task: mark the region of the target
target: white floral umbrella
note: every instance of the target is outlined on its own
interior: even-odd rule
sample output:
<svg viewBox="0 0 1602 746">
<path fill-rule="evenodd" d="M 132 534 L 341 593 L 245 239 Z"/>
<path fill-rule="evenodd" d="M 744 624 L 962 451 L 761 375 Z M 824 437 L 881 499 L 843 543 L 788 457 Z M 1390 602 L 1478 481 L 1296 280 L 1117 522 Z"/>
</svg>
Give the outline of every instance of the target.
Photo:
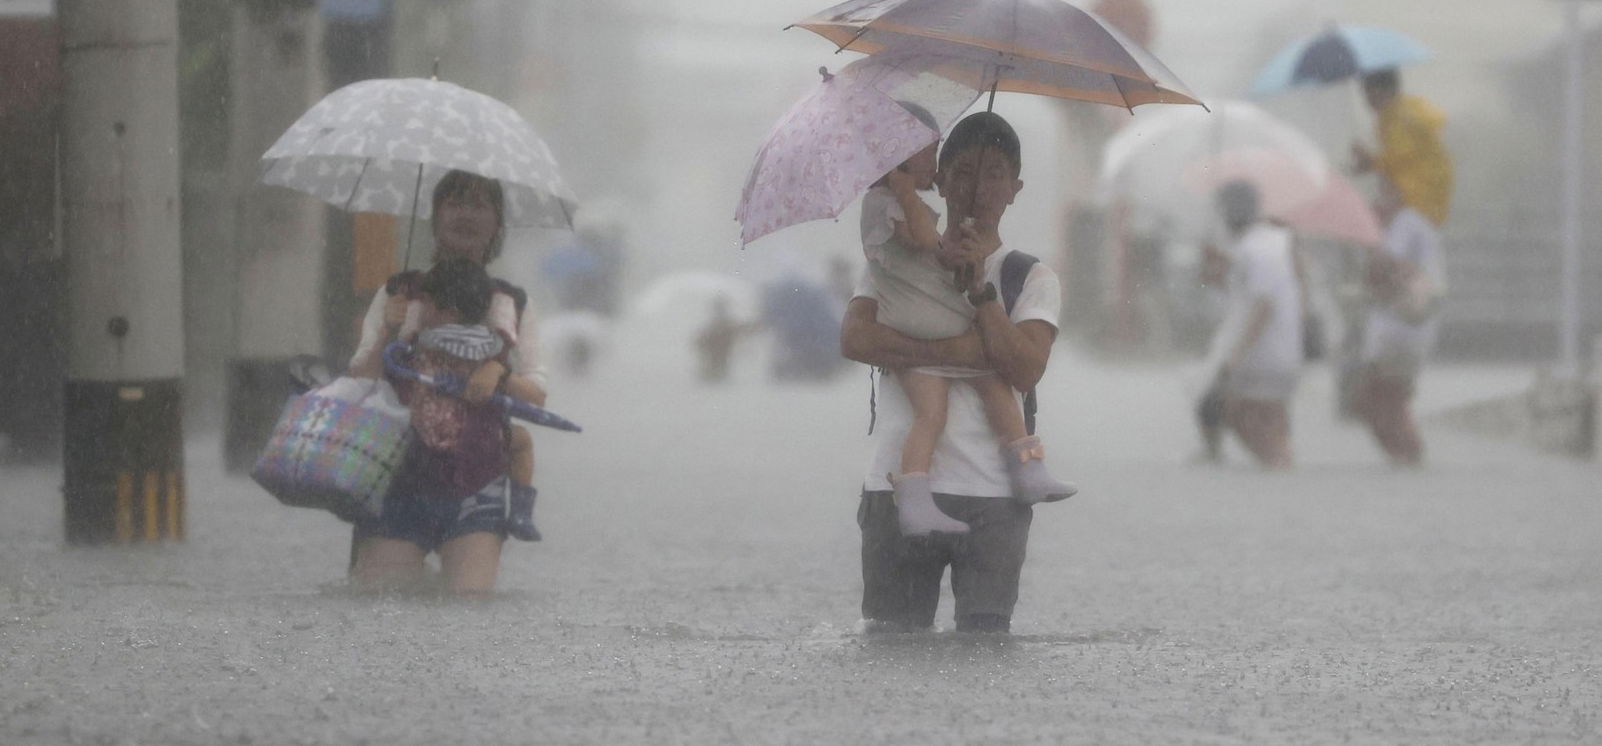
<svg viewBox="0 0 1602 746">
<path fill-rule="evenodd" d="M 353 212 L 374 212 L 428 218 L 432 188 L 450 170 L 463 170 L 500 181 L 505 192 L 507 225 L 571 228 L 576 199 L 563 182 L 549 148 L 517 112 L 495 98 L 446 82 L 424 79 L 374 79 L 350 84 L 326 96 L 298 119 L 262 157 L 262 182 L 296 189 Z"/>
</svg>

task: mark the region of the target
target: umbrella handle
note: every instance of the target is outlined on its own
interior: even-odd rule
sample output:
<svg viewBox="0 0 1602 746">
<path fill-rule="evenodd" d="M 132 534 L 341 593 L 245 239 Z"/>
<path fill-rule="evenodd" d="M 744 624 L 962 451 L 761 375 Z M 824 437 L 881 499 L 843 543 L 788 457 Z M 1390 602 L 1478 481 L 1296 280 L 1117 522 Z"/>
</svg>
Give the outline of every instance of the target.
<svg viewBox="0 0 1602 746">
<path fill-rule="evenodd" d="M 424 167 L 422 163 L 419 163 L 417 176 L 414 186 L 414 193 L 411 208 L 410 218 L 403 264 L 403 270 L 408 270 L 411 250 L 417 221 L 418 203 L 420 196 L 420 190 Z M 438 61 L 436 58 L 436 73 Z"/>
</svg>

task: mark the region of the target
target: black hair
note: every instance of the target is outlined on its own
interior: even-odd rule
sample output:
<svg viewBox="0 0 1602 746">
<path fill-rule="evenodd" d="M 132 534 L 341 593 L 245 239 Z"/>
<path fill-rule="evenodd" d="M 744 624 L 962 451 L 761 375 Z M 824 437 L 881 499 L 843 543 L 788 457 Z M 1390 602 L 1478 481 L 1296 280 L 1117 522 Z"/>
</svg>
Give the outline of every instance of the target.
<svg viewBox="0 0 1602 746">
<path fill-rule="evenodd" d="M 495 238 L 486 249 L 483 262 L 487 264 L 497 258 L 501 252 L 505 221 L 505 203 L 503 187 L 498 180 L 461 170 L 453 170 L 446 173 L 435 186 L 431 198 L 432 215 L 437 216 L 442 203 L 448 198 L 469 195 L 480 190 L 485 193 L 495 210 L 498 230 Z"/>
<path fill-rule="evenodd" d="M 431 299 L 438 308 L 458 311 L 461 316 L 461 322 L 469 324 L 480 323 L 488 312 L 494 287 L 494 282 L 481 264 L 465 257 L 453 257 L 438 262 L 422 277 L 420 291 Z"/>
<path fill-rule="evenodd" d="M 1400 81 L 1398 71 L 1394 68 L 1387 68 L 1367 73 L 1363 76 L 1362 83 L 1365 88 L 1377 88 L 1388 93 L 1397 93 L 1400 89 Z"/>
<path fill-rule="evenodd" d="M 1215 201 L 1220 214 L 1227 226 L 1234 230 L 1255 222 L 1260 216 L 1260 197 L 1258 189 L 1249 181 L 1237 179 L 1226 182 L 1215 191 Z"/>
<path fill-rule="evenodd" d="M 938 167 L 943 170 L 962 153 L 975 148 L 995 147 L 1003 154 L 1012 168 L 1014 178 L 1021 172 L 1021 146 L 1018 136 L 1010 124 L 999 115 L 992 112 L 978 112 L 964 118 L 956 124 L 946 138 L 938 158 Z"/>
</svg>

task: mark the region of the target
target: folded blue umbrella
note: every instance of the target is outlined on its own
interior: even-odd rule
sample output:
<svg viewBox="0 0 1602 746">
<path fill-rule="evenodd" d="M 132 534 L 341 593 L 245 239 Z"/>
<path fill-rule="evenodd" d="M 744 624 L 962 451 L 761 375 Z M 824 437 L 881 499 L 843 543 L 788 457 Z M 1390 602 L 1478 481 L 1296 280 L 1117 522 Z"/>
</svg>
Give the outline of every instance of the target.
<svg viewBox="0 0 1602 746">
<path fill-rule="evenodd" d="M 459 396 L 465 389 L 465 382 L 455 378 L 443 376 L 437 379 L 412 369 L 403 362 L 411 353 L 411 346 L 402 342 L 391 342 L 382 352 L 386 370 L 391 374 L 435 388 L 448 395 Z M 570 432 L 582 432 L 581 426 L 549 410 L 514 399 L 506 394 L 496 393 L 490 399 L 510 416 L 533 424 Z"/>
<path fill-rule="evenodd" d="M 1281 50 L 1259 73 L 1252 87 L 1254 96 L 1278 93 L 1293 87 L 1325 84 L 1425 60 L 1430 56 L 1428 49 L 1411 37 L 1396 31 L 1384 28 L 1336 24 L 1319 34 L 1298 41 Z"/>
</svg>

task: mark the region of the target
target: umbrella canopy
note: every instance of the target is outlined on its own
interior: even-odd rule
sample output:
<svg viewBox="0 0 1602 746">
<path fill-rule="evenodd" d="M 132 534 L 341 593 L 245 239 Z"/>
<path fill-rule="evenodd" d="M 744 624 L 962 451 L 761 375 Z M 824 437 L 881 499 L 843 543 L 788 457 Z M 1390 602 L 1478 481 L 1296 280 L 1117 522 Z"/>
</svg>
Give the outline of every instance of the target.
<svg viewBox="0 0 1602 746">
<path fill-rule="evenodd" d="M 1196 185 L 1178 177 L 1199 162 L 1230 152 L 1268 151 L 1279 154 L 1285 161 L 1272 163 L 1273 168 L 1294 167 L 1298 179 L 1316 191 L 1326 182 L 1330 169 L 1322 150 L 1307 136 L 1251 103 L 1230 101 L 1219 104 L 1211 114 L 1186 107 L 1141 114 L 1106 143 L 1097 185 L 1104 197 L 1123 200 L 1184 219 L 1198 229 L 1201 221 L 1210 218 L 1210 203 L 1198 202 Z M 1248 168 L 1254 165 L 1250 156 L 1240 156 L 1243 160 L 1232 167 Z M 1276 184 L 1285 175 L 1275 175 Z"/>
<path fill-rule="evenodd" d="M 1210 196 L 1218 188 L 1231 181 L 1244 180 L 1256 187 L 1260 196 L 1262 214 L 1302 233 L 1369 246 L 1378 246 L 1382 240 L 1382 229 L 1372 207 L 1351 181 L 1334 169 L 1328 169 L 1323 179 L 1316 178 L 1288 155 L 1268 148 L 1241 148 L 1206 158 L 1193 164 L 1186 172 L 1186 183 L 1195 189 L 1198 197 L 1210 204 Z"/>
<path fill-rule="evenodd" d="M 378 79 L 356 82 L 331 93 L 302 115 L 262 157 L 262 182 L 302 191 L 350 211 L 429 217 L 432 187 L 450 170 L 462 170 L 499 180 L 505 195 L 507 225 L 571 228 L 576 202 L 548 148 L 523 118 L 507 105 L 489 96 L 446 82 L 421 79 Z"/>
<path fill-rule="evenodd" d="M 1141 116 L 1107 143 L 1098 185 L 1106 197 L 1121 200 L 1165 222 L 1179 232 L 1196 238 L 1208 236 L 1214 224 L 1213 190 L 1232 180 L 1247 180 L 1258 189 L 1264 214 L 1307 233 L 1365 244 L 1377 243 L 1381 231 L 1370 207 L 1350 181 L 1336 172 L 1316 144 L 1301 132 L 1250 103 L 1229 101 L 1219 104 L 1211 115 L 1188 109 L 1171 109 Z"/>
<path fill-rule="evenodd" d="M 1299 40 L 1278 52 L 1258 75 L 1252 86 L 1253 95 L 1266 95 L 1305 85 L 1321 85 L 1425 60 L 1430 56 L 1426 47 L 1407 35 L 1385 28 L 1336 24 L 1317 35 Z"/>
<path fill-rule="evenodd" d="M 908 158 L 938 140 L 940 131 L 952 124 L 977 98 L 979 90 L 926 71 L 942 59 L 918 54 L 890 53 L 857 60 L 833 76 L 825 72 L 824 82 L 785 113 L 759 151 L 744 187 L 735 218 L 742 223 L 742 242 L 747 243 L 778 229 L 810 220 L 836 217 L 877 180 Z M 921 120 L 907 104 L 927 114 L 928 121 Z"/>
<path fill-rule="evenodd" d="M 1127 107 L 1153 103 L 1201 104 L 1160 61 L 1108 23 L 1087 12 L 1059 0 L 849 0 L 794 24 L 824 36 L 842 49 L 874 54 L 890 50 L 930 53 L 962 59 L 967 64 L 949 65 L 941 70 L 969 87 L 1043 95 Z"/>
<path fill-rule="evenodd" d="M 1384 239 L 1383 228 L 1371 204 L 1349 179 L 1333 171 L 1324 189 L 1305 202 L 1289 207 L 1276 217 L 1297 230 L 1312 235 L 1335 239 L 1372 247 L 1380 246 Z"/>
</svg>

